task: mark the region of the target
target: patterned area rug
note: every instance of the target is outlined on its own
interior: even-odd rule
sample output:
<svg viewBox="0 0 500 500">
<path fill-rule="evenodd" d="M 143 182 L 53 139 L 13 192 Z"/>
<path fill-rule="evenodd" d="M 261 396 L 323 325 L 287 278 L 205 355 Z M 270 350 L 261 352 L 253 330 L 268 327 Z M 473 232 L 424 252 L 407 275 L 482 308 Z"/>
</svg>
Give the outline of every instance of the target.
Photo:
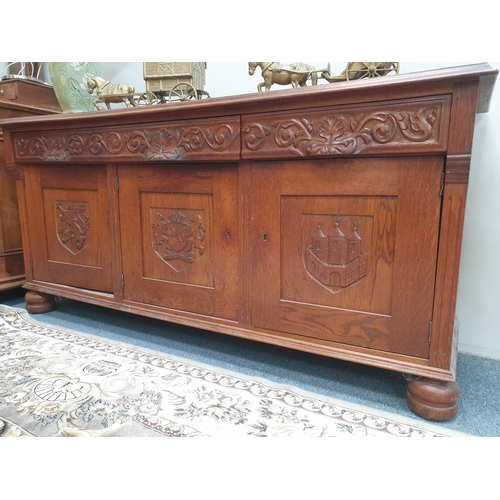
<svg viewBox="0 0 500 500">
<path fill-rule="evenodd" d="M 289 386 L 280 386 L 265 380 L 234 373 L 160 353 L 45 324 L 35 320 L 24 310 L 0 305 L 0 437 L 15 436 L 52 436 L 221 437 L 430 437 L 465 436 L 460 433 L 432 424 L 402 417 L 305 392 Z"/>
</svg>

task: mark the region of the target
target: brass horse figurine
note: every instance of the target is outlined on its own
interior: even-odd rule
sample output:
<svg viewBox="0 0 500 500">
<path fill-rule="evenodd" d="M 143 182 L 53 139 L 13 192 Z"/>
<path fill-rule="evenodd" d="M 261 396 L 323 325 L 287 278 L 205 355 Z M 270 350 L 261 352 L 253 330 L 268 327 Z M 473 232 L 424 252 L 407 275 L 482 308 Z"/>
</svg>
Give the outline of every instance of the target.
<svg viewBox="0 0 500 500">
<path fill-rule="evenodd" d="M 268 92 L 273 84 L 284 85 L 290 85 L 294 88 L 302 87 L 306 86 L 306 82 L 310 77 L 312 85 L 316 85 L 318 80 L 318 76 L 314 67 L 300 62 L 289 65 L 284 65 L 277 62 L 248 62 L 248 71 L 250 76 L 253 75 L 257 67 L 261 67 L 261 74 L 265 81 L 258 84 L 258 90 L 260 93 L 264 87 Z"/>
<path fill-rule="evenodd" d="M 89 94 L 92 94 L 95 90 L 97 94 L 97 98 L 94 102 L 94 104 L 98 110 L 103 108 L 97 104 L 106 104 L 108 110 L 110 108 L 110 103 L 116 103 L 123 102 L 129 107 L 136 107 L 137 103 L 134 99 L 133 95 L 136 89 L 131 85 L 120 83 L 122 84 L 112 84 L 100 77 L 95 76 L 89 79 L 87 83 Z"/>
</svg>

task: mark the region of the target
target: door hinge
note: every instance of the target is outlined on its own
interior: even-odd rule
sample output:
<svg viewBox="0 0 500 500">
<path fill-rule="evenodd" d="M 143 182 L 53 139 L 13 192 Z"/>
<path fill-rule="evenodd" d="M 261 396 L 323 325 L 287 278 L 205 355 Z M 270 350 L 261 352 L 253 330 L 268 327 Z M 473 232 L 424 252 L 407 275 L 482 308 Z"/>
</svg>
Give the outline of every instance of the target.
<svg viewBox="0 0 500 500">
<path fill-rule="evenodd" d="M 116 191 L 119 192 L 120 188 L 119 177 L 120 176 L 116 175 Z"/>
<path fill-rule="evenodd" d="M 34 271 L 34 267 L 33 260 L 34 259 L 30 258 L 30 268 L 32 272 Z"/>
<path fill-rule="evenodd" d="M 445 174 L 446 173 L 442 172 L 441 177 L 440 191 L 439 196 L 442 197 L 444 192 Z"/>
<path fill-rule="evenodd" d="M 122 290 L 124 290 L 124 274 L 121 275 L 122 285 Z"/>
<path fill-rule="evenodd" d="M 430 345 L 432 338 L 432 331 L 433 323 L 431 320 L 429 324 L 428 338 L 428 342 Z"/>
</svg>

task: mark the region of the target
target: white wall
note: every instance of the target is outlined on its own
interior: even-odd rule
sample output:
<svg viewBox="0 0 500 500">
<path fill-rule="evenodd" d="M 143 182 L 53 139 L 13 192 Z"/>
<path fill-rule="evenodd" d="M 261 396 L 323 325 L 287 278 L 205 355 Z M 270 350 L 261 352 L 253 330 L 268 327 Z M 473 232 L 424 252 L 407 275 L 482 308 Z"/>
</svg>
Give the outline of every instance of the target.
<svg viewBox="0 0 500 500">
<path fill-rule="evenodd" d="M 459 350 L 500 359 L 500 329 L 498 312 L 500 312 L 500 142 L 495 135 L 500 133 L 500 78 L 493 95 L 489 113 L 477 116 L 465 223 L 457 307 L 457 314 L 460 324 Z M 253 77 L 248 76 L 247 62 L 208 62 L 205 90 L 213 97 L 242 94 L 255 92 L 261 79 L 258 70 Z M 128 83 L 134 85 L 137 91 L 145 90 L 141 62 L 101 62 L 103 77 L 115 83 Z M 405 73 L 461 65 L 470 62 L 434 62 L 430 63 L 416 62 L 401 62 L 401 73 Z M 345 68 L 346 62 L 330 62 L 332 75 L 339 74 Z M 305 61 L 321 70 L 328 65 L 328 61 L 317 62 Z M 490 62 L 491 67 L 500 68 L 500 62 Z M 4 74 L 5 63 L 0 63 L 0 74 Z M 329 84 L 324 80 L 320 80 L 320 84 Z"/>
</svg>

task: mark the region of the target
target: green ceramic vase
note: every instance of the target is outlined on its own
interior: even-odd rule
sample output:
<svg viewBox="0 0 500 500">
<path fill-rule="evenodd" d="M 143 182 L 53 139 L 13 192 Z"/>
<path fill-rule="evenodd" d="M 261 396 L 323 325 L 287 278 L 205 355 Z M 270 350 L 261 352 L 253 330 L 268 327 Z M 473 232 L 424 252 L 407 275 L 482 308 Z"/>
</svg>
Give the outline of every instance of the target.
<svg viewBox="0 0 500 500">
<path fill-rule="evenodd" d="M 101 70 L 100 63 L 94 62 L 50 62 L 48 65 L 51 82 L 58 101 L 64 113 L 96 111 L 94 104 L 95 95 L 89 94 L 87 84 L 88 79 L 94 76 L 100 76 Z"/>
</svg>

